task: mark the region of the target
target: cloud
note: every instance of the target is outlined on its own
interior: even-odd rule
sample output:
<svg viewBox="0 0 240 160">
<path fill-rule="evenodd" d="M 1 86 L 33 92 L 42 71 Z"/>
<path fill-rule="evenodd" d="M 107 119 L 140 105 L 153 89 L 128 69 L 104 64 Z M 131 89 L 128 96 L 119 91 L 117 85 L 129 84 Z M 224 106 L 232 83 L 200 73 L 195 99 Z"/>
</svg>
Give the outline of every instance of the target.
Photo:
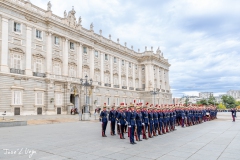
<svg viewBox="0 0 240 160">
<path fill-rule="evenodd" d="M 146 45 L 149 49 L 152 45 L 155 51 L 159 46 L 162 51 L 171 64 L 170 71 L 170 84 L 172 89 L 173 97 L 180 97 L 184 94 L 190 94 L 205 91 L 220 93 L 224 93 L 228 90 L 233 89 L 240 89 L 240 52 L 240 32 L 239 28 L 240 24 L 239 11 L 240 1 L 230 0 L 203 0 L 199 1 L 187 0 L 182 1 L 176 0 L 171 0 L 167 1 L 161 0 L 151 0 L 147 1 L 143 0 L 134 1 L 124 0 L 70 0 L 66 1 L 62 0 L 51 0 L 53 13 L 62 17 L 64 10 L 70 11 L 73 5 L 75 7 L 77 17 L 81 16 L 83 21 L 82 26 L 88 29 L 92 21 L 94 25 L 94 30 L 97 34 L 101 28 L 105 37 L 111 34 L 115 42 L 119 37 L 121 45 L 127 42 L 128 48 L 133 45 L 135 50 L 140 49 L 140 51 L 144 51 Z M 34 0 L 33 3 L 43 8 L 47 8 L 47 4 L 48 0 Z"/>
</svg>

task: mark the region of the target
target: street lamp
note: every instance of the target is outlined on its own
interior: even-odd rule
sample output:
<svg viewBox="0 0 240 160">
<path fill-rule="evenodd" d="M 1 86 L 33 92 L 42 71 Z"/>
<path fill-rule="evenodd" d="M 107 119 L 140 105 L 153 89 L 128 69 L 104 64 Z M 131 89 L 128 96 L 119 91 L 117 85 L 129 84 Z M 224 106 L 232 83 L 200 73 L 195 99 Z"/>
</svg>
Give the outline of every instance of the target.
<svg viewBox="0 0 240 160">
<path fill-rule="evenodd" d="M 89 120 L 89 115 L 90 117 L 89 110 L 89 104 L 87 102 L 87 91 L 88 87 L 91 87 L 92 85 L 92 81 L 93 83 L 92 79 L 88 80 L 88 76 L 86 74 L 85 79 L 80 79 L 80 84 L 85 87 L 86 95 L 85 93 L 86 97 L 85 100 L 85 105 L 83 105 L 84 107 L 83 120 Z"/>
<path fill-rule="evenodd" d="M 159 94 L 159 91 L 155 90 L 157 89 L 155 87 L 151 92 L 150 90 L 150 94 L 153 95 L 154 95 L 154 107 L 155 105 L 155 95 Z"/>
</svg>

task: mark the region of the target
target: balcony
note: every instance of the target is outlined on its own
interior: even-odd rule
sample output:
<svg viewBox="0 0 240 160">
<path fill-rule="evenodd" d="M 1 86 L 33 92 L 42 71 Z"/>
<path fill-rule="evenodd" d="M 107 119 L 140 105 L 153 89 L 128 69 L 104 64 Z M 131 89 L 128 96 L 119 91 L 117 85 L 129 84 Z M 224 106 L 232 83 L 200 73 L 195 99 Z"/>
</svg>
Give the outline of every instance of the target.
<svg viewBox="0 0 240 160">
<path fill-rule="evenodd" d="M 142 88 L 136 88 L 136 91 L 144 91 L 144 89 Z"/>
<path fill-rule="evenodd" d="M 161 89 L 161 92 L 165 92 L 165 90 L 163 89 Z"/>
<path fill-rule="evenodd" d="M 166 90 L 167 93 L 169 93 L 169 90 Z"/>
<path fill-rule="evenodd" d="M 107 87 L 111 87 L 111 84 L 107 83 L 105 83 L 104 86 Z"/>
<path fill-rule="evenodd" d="M 45 73 L 33 72 L 33 76 L 42 77 L 44 78 L 45 76 L 46 78 L 46 74 Z"/>
<path fill-rule="evenodd" d="M 114 88 L 119 88 L 121 86 L 117 85 L 114 85 Z"/>
<path fill-rule="evenodd" d="M 122 89 L 127 89 L 127 86 L 122 86 Z"/>
<path fill-rule="evenodd" d="M 101 86 L 101 82 L 98 82 L 98 85 Z"/>
<path fill-rule="evenodd" d="M 23 70 L 12 68 L 10 68 L 10 73 L 20 74 L 24 75 L 25 73 L 25 71 Z"/>
<path fill-rule="evenodd" d="M 129 87 L 129 90 L 134 90 L 134 87 Z"/>
</svg>

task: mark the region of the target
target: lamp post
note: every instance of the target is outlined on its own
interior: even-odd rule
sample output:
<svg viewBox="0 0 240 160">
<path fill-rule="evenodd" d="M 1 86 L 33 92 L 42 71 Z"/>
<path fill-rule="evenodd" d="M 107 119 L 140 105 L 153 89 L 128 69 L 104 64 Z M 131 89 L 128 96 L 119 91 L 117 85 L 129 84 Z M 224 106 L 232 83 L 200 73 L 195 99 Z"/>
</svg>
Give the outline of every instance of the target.
<svg viewBox="0 0 240 160">
<path fill-rule="evenodd" d="M 159 91 L 155 90 L 157 89 L 155 87 L 151 92 L 150 90 L 150 94 L 153 95 L 154 95 L 154 107 L 155 105 L 155 95 L 159 94 Z"/>
<path fill-rule="evenodd" d="M 86 74 L 85 79 L 80 79 L 80 84 L 85 87 L 85 93 L 86 91 L 85 96 L 86 94 L 85 101 L 85 105 L 83 105 L 84 107 L 83 120 L 89 120 L 90 115 L 89 112 L 89 104 L 87 102 L 87 94 L 88 96 L 87 92 L 87 88 L 92 86 L 92 81 L 93 83 L 92 79 L 88 80 L 88 76 Z"/>
</svg>

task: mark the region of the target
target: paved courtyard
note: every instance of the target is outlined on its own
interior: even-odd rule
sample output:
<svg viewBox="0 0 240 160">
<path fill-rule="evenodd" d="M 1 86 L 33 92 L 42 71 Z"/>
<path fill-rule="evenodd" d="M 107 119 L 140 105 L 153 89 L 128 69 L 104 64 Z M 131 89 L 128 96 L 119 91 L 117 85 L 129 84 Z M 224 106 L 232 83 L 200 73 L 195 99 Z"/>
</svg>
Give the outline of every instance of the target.
<svg viewBox="0 0 240 160">
<path fill-rule="evenodd" d="M 18 160 L 35 159 L 58 160 L 74 159 L 83 160 L 88 160 L 95 159 L 100 160 L 117 159 L 121 160 L 125 159 L 134 160 L 145 160 L 152 159 L 169 160 L 173 159 L 179 160 L 184 159 L 195 160 L 202 159 L 207 160 L 224 159 L 228 160 L 235 159 L 240 159 L 240 121 L 239 117 L 235 123 L 231 121 L 230 113 L 219 113 L 218 119 L 213 121 L 190 127 L 184 128 L 177 127 L 176 131 L 160 136 L 155 137 L 151 139 L 139 142 L 135 145 L 130 145 L 128 137 L 124 140 L 120 140 L 118 136 L 109 136 L 109 125 L 107 129 L 108 138 L 101 138 L 101 123 L 95 121 L 85 122 L 81 121 L 64 123 L 52 124 L 33 125 L 18 127 L 12 127 L 0 128 L 0 135 L 1 139 L 0 148 L 0 159 L 14 159 Z"/>
</svg>

